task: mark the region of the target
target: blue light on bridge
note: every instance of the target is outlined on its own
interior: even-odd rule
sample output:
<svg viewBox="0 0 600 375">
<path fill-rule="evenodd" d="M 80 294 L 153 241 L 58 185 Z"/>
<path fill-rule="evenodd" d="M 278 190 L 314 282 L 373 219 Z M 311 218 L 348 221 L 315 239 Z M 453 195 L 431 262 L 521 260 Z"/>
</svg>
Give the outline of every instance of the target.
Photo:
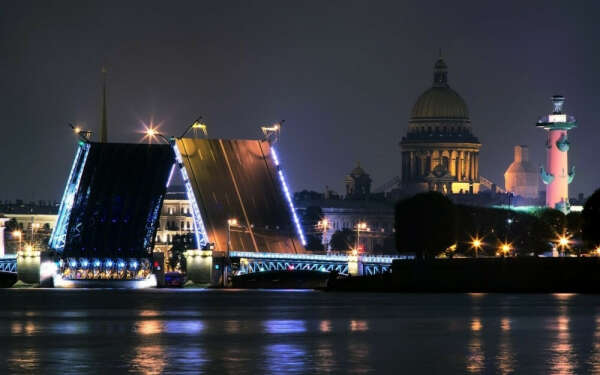
<svg viewBox="0 0 600 375">
<path fill-rule="evenodd" d="M 182 157 L 177 147 L 176 143 L 173 143 L 172 147 L 174 151 L 176 158 L 186 190 L 186 194 L 191 206 L 194 226 L 194 232 L 196 240 L 196 245 L 200 248 L 205 247 L 208 243 L 208 235 L 202 218 L 200 212 L 190 181 L 184 166 Z"/>
<path fill-rule="evenodd" d="M 99 259 L 94 259 L 93 262 L 93 267 L 98 268 L 101 266 L 101 263 Z"/>
<path fill-rule="evenodd" d="M 68 263 L 70 268 L 77 268 L 77 261 L 74 259 L 70 259 Z"/>
<path fill-rule="evenodd" d="M 287 200 L 293 217 L 296 228 L 297 233 L 303 246 L 306 246 L 306 242 L 303 231 L 296 213 L 296 211 L 291 198 L 287 184 L 280 165 L 278 156 L 274 146 L 271 146 L 271 153 L 278 170 L 278 174 Z"/>
<path fill-rule="evenodd" d="M 84 270 L 85 269 L 89 266 L 89 262 L 88 259 L 84 258 L 83 257 L 80 261 L 81 266 Z"/>
<path fill-rule="evenodd" d="M 136 260 L 131 260 L 129 264 L 129 266 L 131 270 L 135 270 L 137 269 L 139 264 L 138 263 Z"/>
<path fill-rule="evenodd" d="M 113 266 L 113 261 L 111 259 L 107 259 L 105 262 L 105 268 L 107 269 L 111 269 Z"/>
<path fill-rule="evenodd" d="M 71 211 L 80 181 L 83 170 L 86 162 L 90 147 L 90 145 L 86 143 L 80 143 L 73 163 L 61 202 L 56 225 L 50 237 L 49 244 L 50 248 L 60 251 L 64 250 L 67 229 Z"/>
<path fill-rule="evenodd" d="M 125 267 L 125 263 L 122 259 L 118 259 L 117 262 L 117 268 L 119 269 L 123 269 Z"/>
</svg>

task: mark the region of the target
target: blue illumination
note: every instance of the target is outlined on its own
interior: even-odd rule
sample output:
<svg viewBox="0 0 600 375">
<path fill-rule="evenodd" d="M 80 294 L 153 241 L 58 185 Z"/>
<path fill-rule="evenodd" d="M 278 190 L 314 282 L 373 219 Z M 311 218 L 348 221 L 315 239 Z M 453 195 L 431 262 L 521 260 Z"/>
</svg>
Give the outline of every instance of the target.
<svg viewBox="0 0 600 375">
<path fill-rule="evenodd" d="M 89 262 L 88 259 L 84 258 L 83 257 L 80 261 L 81 267 L 85 269 L 89 266 Z"/>
<path fill-rule="evenodd" d="M 107 259 L 105 262 L 105 268 L 107 269 L 111 269 L 113 265 L 113 261 L 111 259 Z"/>
<path fill-rule="evenodd" d="M 77 261 L 74 259 L 70 259 L 69 262 L 69 267 L 72 268 L 76 268 L 77 266 Z"/>
<path fill-rule="evenodd" d="M 296 213 L 287 184 L 284 177 L 275 148 L 271 145 L 271 152 L 274 161 L 278 169 L 278 174 L 287 200 L 295 223 L 297 233 L 303 246 L 306 246 L 306 242 L 303 231 Z"/>
<path fill-rule="evenodd" d="M 175 167 L 175 163 L 174 163 L 171 168 L 170 171 L 166 186 L 167 188 L 171 185 L 170 184 L 173 174 Z"/>
<path fill-rule="evenodd" d="M 99 259 L 94 259 L 92 263 L 93 265 L 93 267 L 98 268 L 101 266 L 101 263 Z"/>
<path fill-rule="evenodd" d="M 49 241 L 49 247 L 55 250 L 60 251 L 64 250 L 67 229 L 71 211 L 81 178 L 82 174 L 90 148 L 90 144 L 86 143 L 80 143 L 69 176 L 61 202 L 58 215 L 57 223 L 53 231 Z"/>
<path fill-rule="evenodd" d="M 131 260 L 129 264 L 130 269 L 132 270 L 136 270 L 138 267 L 138 262 L 135 260 Z"/>
<path fill-rule="evenodd" d="M 122 259 L 118 259 L 117 262 L 117 268 L 120 269 L 121 269 L 125 267 L 125 263 Z"/>
<path fill-rule="evenodd" d="M 190 181 L 184 166 L 182 157 L 177 147 L 176 143 L 173 144 L 173 149 L 175 153 L 176 159 L 180 166 L 180 170 L 186 191 L 186 194 L 192 208 L 192 214 L 194 226 L 194 232 L 198 248 L 204 248 L 208 243 L 208 235 L 197 204 Z"/>
</svg>

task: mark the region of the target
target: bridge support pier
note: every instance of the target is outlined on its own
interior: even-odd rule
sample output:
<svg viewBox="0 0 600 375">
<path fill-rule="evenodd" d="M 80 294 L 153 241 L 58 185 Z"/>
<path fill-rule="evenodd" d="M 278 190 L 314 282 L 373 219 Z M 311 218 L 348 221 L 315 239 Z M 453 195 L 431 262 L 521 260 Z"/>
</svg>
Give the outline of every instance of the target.
<svg viewBox="0 0 600 375">
<path fill-rule="evenodd" d="M 41 255 L 39 251 L 22 251 L 17 254 L 17 280 L 27 284 L 40 284 L 40 275 Z"/>
<path fill-rule="evenodd" d="M 189 250 L 184 253 L 186 260 L 187 275 L 188 279 L 197 284 L 213 284 L 213 258 L 212 251 L 208 250 Z"/>
<path fill-rule="evenodd" d="M 362 276 L 363 274 L 363 266 L 362 261 L 359 256 L 358 256 L 353 255 L 348 257 L 348 274 L 352 276 Z"/>
</svg>

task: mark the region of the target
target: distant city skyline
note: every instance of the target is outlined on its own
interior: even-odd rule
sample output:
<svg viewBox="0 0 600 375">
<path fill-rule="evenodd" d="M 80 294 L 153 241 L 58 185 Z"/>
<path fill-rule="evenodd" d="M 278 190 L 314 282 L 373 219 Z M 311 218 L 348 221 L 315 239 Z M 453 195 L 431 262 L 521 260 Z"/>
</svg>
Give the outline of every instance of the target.
<svg viewBox="0 0 600 375">
<path fill-rule="evenodd" d="M 600 84 L 600 54 L 595 47 L 600 37 L 600 27 L 594 19 L 600 8 L 596 1 L 571 4 L 560 2 L 446 3 L 347 2 L 339 3 L 305 2 L 298 4 L 275 2 L 211 4 L 189 3 L 167 4 L 159 2 L 130 3 L 106 2 L 89 4 L 3 1 L 0 44 L 5 56 L 0 63 L 0 86 L 5 97 L 0 103 L 3 125 L 0 177 L 0 200 L 60 200 L 76 147 L 76 138 L 66 124 L 79 123 L 95 132 L 94 139 L 99 140 L 102 65 L 108 69 L 108 141 L 141 142 L 143 124 L 154 120 L 166 135 L 178 135 L 201 114 L 205 117 L 209 136 L 228 138 L 257 138 L 260 125 L 285 119 L 279 155 L 293 191 L 308 189 L 323 191 L 326 185 L 342 193 L 344 176 L 360 161 L 376 187 L 401 174 L 401 153 L 398 144 L 406 132 L 411 109 L 418 96 L 431 85 L 431 72 L 440 47 L 449 68 L 449 83 L 466 100 L 474 131 L 481 143 L 480 174 L 503 186 L 503 174 L 513 159 L 513 146 L 528 144 L 530 160 L 536 167 L 544 163 L 544 132 L 534 126 L 537 119 L 550 111 L 549 98 L 555 94 L 566 95 L 565 110 L 577 117 L 579 127 L 568 134 L 572 141 L 569 164 L 577 168 L 577 177 L 569 189 L 572 197 L 582 192 L 588 195 L 600 186 L 594 153 L 600 134 L 595 119 L 600 117 L 597 88 Z"/>
</svg>

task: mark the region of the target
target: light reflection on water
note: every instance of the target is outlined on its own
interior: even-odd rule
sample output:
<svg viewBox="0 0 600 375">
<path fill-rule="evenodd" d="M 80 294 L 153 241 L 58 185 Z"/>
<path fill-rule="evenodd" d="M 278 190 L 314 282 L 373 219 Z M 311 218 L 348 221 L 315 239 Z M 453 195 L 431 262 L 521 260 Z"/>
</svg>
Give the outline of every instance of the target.
<svg viewBox="0 0 600 375">
<path fill-rule="evenodd" d="M 164 293 L 126 296 L 122 305 L 99 305 L 99 309 L 69 308 L 68 301 L 55 308 L 19 308 L 22 314 L 0 305 L 0 373 L 84 373 L 101 369 L 101 373 L 218 373 L 231 374 L 278 373 L 434 373 L 561 374 L 600 373 L 600 296 L 558 295 L 508 295 L 486 294 L 458 295 L 383 295 L 302 293 L 296 294 L 272 293 L 264 291 L 245 297 L 245 293 L 182 293 L 177 303 L 171 301 L 172 294 Z M 142 301 L 149 295 L 154 301 L 130 308 L 137 298 Z"/>
</svg>

